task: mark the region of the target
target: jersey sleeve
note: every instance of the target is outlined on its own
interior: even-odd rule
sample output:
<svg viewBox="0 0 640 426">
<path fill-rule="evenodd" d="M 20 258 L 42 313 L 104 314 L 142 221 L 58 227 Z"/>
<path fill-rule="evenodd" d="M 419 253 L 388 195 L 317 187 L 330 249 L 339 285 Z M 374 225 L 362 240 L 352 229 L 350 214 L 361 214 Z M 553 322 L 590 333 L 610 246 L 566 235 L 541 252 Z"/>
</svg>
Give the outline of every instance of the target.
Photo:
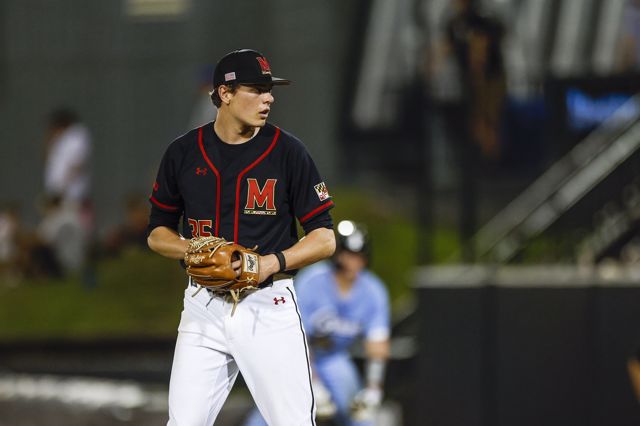
<svg viewBox="0 0 640 426">
<path fill-rule="evenodd" d="M 327 209 L 314 216 L 303 224 L 303 228 L 306 234 L 318 228 L 324 228 L 333 229 L 333 223 L 332 218 Z"/>
<path fill-rule="evenodd" d="M 370 277 L 374 288 L 370 292 L 370 321 L 367 321 L 365 328 L 365 339 L 372 341 L 379 341 L 388 339 L 390 336 L 390 314 L 388 294 L 384 285 L 373 273 Z"/>
<path fill-rule="evenodd" d="M 290 172 L 290 191 L 294 213 L 304 230 L 306 234 L 319 227 L 332 227 L 330 216 L 328 212 L 334 205 L 326 184 L 321 177 L 313 160 L 301 142 L 296 140 L 289 164 Z"/>
<path fill-rule="evenodd" d="M 162 158 L 156 179 L 153 185 L 152 192 L 150 197 L 151 209 L 148 232 L 159 226 L 166 226 L 177 231 L 180 218 L 182 214 L 184 207 L 183 201 L 178 188 L 178 181 L 179 165 L 181 161 L 181 153 L 178 146 L 174 143 L 167 150 Z"/>
</svg>

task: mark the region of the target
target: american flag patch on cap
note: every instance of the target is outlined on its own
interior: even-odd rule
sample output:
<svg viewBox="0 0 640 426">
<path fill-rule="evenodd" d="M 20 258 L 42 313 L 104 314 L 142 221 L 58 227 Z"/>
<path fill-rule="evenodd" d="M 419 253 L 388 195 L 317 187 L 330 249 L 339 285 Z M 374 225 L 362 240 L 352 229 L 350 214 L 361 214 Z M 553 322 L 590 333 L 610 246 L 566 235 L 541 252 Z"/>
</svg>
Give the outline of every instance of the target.
<svg viewBox="0 0 640 426">
<path fill-rule="evenodd" d="M 225 77 L 225 81 L 235 80 L 236 79 L 236 75 L 235 72 L 228 72 L 230 73 L 226 73 L 224 77 Z"/>
</svg>

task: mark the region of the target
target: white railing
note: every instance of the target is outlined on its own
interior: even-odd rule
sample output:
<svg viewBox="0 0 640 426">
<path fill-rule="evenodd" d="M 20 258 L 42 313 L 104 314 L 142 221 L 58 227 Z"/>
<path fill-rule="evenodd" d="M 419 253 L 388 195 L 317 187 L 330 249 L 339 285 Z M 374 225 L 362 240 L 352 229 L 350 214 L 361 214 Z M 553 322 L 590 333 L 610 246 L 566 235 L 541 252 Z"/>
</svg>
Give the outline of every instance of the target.
<svg viewBox="0 0 640 426">
<path fill-rule="evenodd" d="M 473 240 L 480 258 L 486 257 L 496 261 L 503 262 L 511 259 L 528 239 L 542 232 L 628 158 L 640 148 L 640 95 L 636 95 L 627 101 L 598 128 L 591 133 L 567 154 L 553 165 L 514 200 L 478 231 Z"/>
</svg>

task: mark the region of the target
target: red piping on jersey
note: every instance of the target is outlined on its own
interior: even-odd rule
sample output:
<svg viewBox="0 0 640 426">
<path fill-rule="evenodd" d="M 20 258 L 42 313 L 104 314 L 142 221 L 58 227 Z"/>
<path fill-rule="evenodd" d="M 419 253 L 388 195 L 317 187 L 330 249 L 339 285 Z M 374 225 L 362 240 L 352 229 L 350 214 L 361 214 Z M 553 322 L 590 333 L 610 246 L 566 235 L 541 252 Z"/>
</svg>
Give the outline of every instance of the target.
<svg viewBox="0 0 640 426">
<path fill-rule="evenodd" d="M 216 210 L 215 227 L 214 236 L 218 236 L 219 234 L 220 211 L 221 189 L 221 180 L 219 172 L 210 160 L 207 155 L 203 145 L 203 127 L 200 127 L 198 134 L 198 144 L 202 154 L 206 162 L 210 166 L 214 173 L 216 177 Z"/>
<path fill-rule="evenodd" d="M 303 223 L 321 211 L 322 211 L 334 205 L 333 201 L 330 200 L 325 203 L 321 205 L 304 216 L 298 220 L 301 222 L 299 223 Z"/>
<path fill-rule="evenodd" d="M 168 205 L 160 202 L 153 196 L 151 196 L 150 199 L 153 203 L 162 208 L 165 209 L 173 211 L 177 211 L 178 209 L 178 207 Z"/>
<path fill-rule="evenodd" d="M 246 168 L 238 175 L 236 187 L 235 213 L 234 224 L 234 240 L 237 244 L 238 240 L 239 214 L 240 190 L 241 184 L 241 180 L 244 174 L 257 165 L 272 151 L 275 146 L 280 134 L 280 129 L 277 127 L 275 127 L 276 131 L 272 141 L 270 145 L 264 153 L 250 165 Z"/>
</svg>

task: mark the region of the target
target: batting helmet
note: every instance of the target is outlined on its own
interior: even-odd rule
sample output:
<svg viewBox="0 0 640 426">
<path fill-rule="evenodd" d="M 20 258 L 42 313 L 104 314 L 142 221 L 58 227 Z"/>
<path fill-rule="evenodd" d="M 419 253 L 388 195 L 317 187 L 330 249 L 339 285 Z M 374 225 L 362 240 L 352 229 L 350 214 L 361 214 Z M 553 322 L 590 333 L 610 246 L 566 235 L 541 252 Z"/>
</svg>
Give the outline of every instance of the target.
<svg viewBox="0 0 640 426">
<path fill-rule="evenodd" d="M 365 226 L 362 225 L 349 220 L 343 220 L 338 223 L 337 230 L 337 246 L 336 253 L 344 250 L 349 252 L 362 254 L 368 261 L 371 255 L 371 244 L 369 236 Z"/>
</svg>

